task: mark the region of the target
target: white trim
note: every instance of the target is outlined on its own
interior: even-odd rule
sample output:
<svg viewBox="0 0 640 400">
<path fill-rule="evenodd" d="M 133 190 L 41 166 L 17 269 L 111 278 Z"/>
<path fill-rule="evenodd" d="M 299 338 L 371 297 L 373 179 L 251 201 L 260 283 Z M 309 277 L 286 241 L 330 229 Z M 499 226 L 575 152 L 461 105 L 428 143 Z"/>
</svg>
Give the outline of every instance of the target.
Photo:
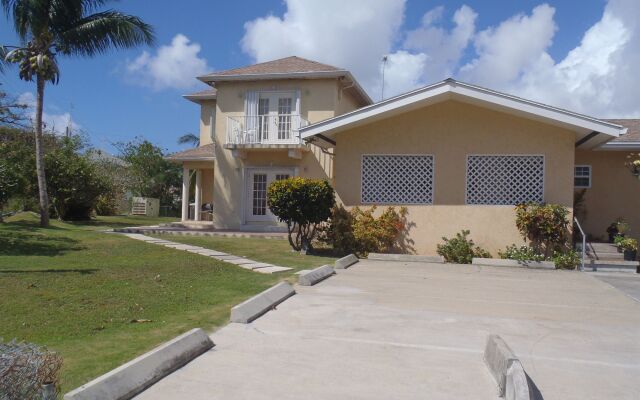
<svg viewBox="0 0 640 400">
<path fill-rule="evenodd" d="M 640 150 L 640 141 L 628 141 L 624 142 L 608 142 L 595 149 L 596 150 L 622 151 L 627 151 Z"/>
<path fill-rule="evenodd" d="M 582 164 L 578 165 L 574 165 L 574 188 L 581 189 L 586 189 L 591 188 L 592 184 L 592 166 L 590 165 L 585 164 Z M 589 182 L 587 186 L 576 186 L 575 183 L 575 178 L 585 178 L 585 176 L 579 176 L 581 177 L 576 176 L 576 168 L 578 168 L 579 167 L 588 168 L 588 180 Z"/>
<path fill-rule="evenodd" d="M 327 135 L 345 129 L 376 117 L 383 118 L 382 114 L 402 109 L 412 110 L 421 106 L 455 98 L 463 98 L 477 101 L 522 114 L 526 116 L 551 121 L 576 128 L 585 136 L 593 131 L 614 137 L 627 133 L 627 129 L 621 126 L 584 115 L 476 86 L 449 79 L 444 81 L 409 92 L 311 125 L 301 128 L 301 137 L 305 139 L 320 134 Z"/>
<path fill-rule="evenodd" d="M 271 173 L 283 172 L 289 174 L 293 177 L 298 176 L 298 167 L 282 166 L 250 166 L 242 168 L 243 177 L 242 200 L 242 225 L 245 225 L 253 223 L 272 223 L 276 225 L 280 223 L 276 219 L 272 221 L 266 218 L 263 220 L 249 220 L 248 213 L 249 204 L 254 205 L 249 202 L 249 186 L 251 182 L 249 181 L 252 173 L 259 172 L 257 173 L 263 172 L 267 174 L 267 189 L 269 184 L 268 178 L 268 174 Z M 267 214 L 264 216 L 268 217 L 271 214 L 267 205 Z"/>
<path fill-rule="evenodd" d="M 514 156 L 541 156 L 543 161 L 542 199 L 544 203 L 546 200 L 546 156 L 543 154 L 523 154 L 511 153 L 507 154 L 501 153 L 473 153 L 466 155 L 465 170 L 465 205 L 476 206 L 512 206 L 516 205 L 492 204 L 469 204 L 468 201 L 469 157 L 476 156 L 507 156 L 505 157 Z"/>
<path fill-rule="evenodd" d="M 436 179 L 436 159 L 435 154 L 417 153 L 364 153 L 360 155 L 360 203 L 364 205 L 380 205 L 391 206 L 395 205 L 400 206 L 410 205 L 417 206 L 433 206 L 435 203 Z M 375 202 L 364 202 L 363 197 L 363 162 L 365 156 L 424 156 L 432 158 L 432 182 L 431 203 L 397 203 Z"/>
</svg>

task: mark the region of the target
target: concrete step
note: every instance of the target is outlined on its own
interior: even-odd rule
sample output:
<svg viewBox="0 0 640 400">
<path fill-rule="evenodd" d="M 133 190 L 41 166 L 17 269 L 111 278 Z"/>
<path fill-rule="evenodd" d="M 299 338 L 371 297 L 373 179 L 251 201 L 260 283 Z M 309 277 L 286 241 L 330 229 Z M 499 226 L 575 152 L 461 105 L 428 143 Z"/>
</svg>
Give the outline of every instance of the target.
<svg viewBox="0 0 640 400">
<path fill-rule="evenodd" d="M 585 270 L 590 271 L 604 271 L 627 272 L 637 272 L 640 262 L 636 261 L 630 261 L 608 260 L 610 261 L 598 260 L 599 261 L 592 260 L 591 263 L 585 264 Z"/>
</svg>

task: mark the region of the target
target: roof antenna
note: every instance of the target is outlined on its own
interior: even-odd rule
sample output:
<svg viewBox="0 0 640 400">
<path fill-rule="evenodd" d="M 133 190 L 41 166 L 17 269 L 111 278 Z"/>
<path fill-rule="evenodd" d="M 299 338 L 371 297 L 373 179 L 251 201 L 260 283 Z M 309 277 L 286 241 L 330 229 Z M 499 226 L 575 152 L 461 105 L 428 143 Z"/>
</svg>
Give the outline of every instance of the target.
<svg viewBox="0 0 640 400">
<path fill-rule="evenodd" d="M 388 60 L 388 55 L 384 55 L 382 59 L 382 77 L 381 100 L 384 100 L 384 95 L 385 77 L 385 70 L 386 64 Z"/>
</svg>

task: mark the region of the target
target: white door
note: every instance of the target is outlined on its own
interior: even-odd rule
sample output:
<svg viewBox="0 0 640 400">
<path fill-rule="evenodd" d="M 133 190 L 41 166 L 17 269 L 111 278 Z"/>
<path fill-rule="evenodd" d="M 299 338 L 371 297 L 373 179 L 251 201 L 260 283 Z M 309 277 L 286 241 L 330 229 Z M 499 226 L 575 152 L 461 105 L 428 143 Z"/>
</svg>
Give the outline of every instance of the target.
<svg viewBox="0 0 640 400">
<path fill-rule="evenodd" d="M 296 104 L 294 93 L 267 93 L 261 93 L 258 102 L 258 140 L 262 143 L 286 142 L 292 140 L 292 125 L 294 117 Z"/>
<path fill-rule="evenodd" d="M 247 204 L 246 217 L 247 222 L 277 222 L 277 218 L 270 211 L 267 205 L 267 189 L 270 183 L 276 180 L 286 179 L 294 175 L 293 169 L 286 168 L 282 169 L 270 168 L 272 169 L 248 169 L 246 195 L 247 199 L 246 204 Z"/>
</svg>

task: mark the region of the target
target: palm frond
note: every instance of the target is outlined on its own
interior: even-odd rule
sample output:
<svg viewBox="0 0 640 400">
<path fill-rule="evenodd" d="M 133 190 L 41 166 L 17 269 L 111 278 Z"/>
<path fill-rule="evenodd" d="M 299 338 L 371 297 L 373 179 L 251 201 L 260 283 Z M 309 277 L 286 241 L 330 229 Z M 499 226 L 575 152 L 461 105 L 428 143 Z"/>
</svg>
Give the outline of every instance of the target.
<svg viewBox="0 0 640 400">
<path fill-rule="evenodd" d="M 112 48 L 129 48 L 143 44 L 152 45 L 155 40 L 153 28 L 137 17 L 110 10 L 86 16 L 76 22 L 73 27 L 60 34 L 60 42 L 57 49 L 65 54 L 92 56 L 103 53 Z"/>
<path fill-rule="evenodd" d="M 192 133 L 186 133 L 178 138 L 178 141 L 177 141 L 179 145 L 187 144 L 191 144 L 195 146 L 199 146 L 200 140 L 198 136 Z"/>
</svg>

